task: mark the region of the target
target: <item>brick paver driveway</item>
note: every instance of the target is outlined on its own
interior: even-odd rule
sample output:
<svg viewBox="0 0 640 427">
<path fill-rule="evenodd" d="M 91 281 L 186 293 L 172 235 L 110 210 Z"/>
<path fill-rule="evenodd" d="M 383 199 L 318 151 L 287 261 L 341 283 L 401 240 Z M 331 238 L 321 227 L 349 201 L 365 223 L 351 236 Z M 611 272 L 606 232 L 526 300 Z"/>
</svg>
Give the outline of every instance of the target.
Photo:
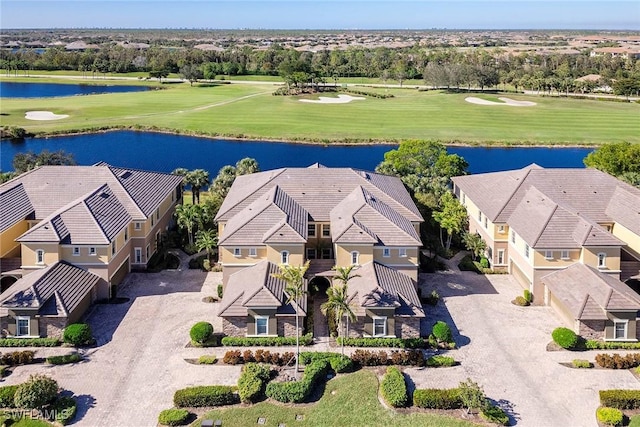
<svg viewBox="0 0 640 427">
<path fill-rule="evenodd" d="M 537 427 L 544 426 L 596 426 L 595 411 L 599 404 L 598 390 L 612 388 L 640 389 L 640 384 L 629 371 L 572 369 L 558 364 L 577 358 L 593 360 L 598 352 L 575 353 L 563 351 L 547 352 L 546 345 L 551 341 L 550 332 L 561 323 L 551 308 L 539 306 L 519 307 L 509 302 L 522 292 L 511 276 L 505 275 L 482 276 L 471 272 L 448 271 L 444 273 L 421 275 L 421 286 L 429 293 L 434 287 L 444 299 L 435 309 L 425 307 L 430 325 L 440 318 L 455 325 L 456 341 L 462 346 L 449 353 L 462 364 L 456 367 L 434 370 L 406 369 L 418 388 L 454 387 L 468 377 L 482 385 L 488 397 L 500 403 L 512 415 L 512 425 Z"/>
</svg>

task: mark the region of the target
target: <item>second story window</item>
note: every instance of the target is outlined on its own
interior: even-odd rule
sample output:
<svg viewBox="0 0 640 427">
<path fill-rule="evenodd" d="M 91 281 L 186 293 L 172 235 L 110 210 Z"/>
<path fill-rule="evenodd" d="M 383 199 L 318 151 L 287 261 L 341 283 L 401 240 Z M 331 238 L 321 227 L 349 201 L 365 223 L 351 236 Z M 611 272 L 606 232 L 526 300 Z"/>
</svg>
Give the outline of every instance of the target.
<svg viewBox="0 0 640 427">
<path fill-rule="evenodd" d="M 515 231 L 512 230 L 511 233 L 511 242 L 514 243 L 516 242 L 516 235 Z"/>
<path fill-rule="evenodd" d="M 478 222 L 481 222 L 482 220 L 482 213 L 479 209 L 478 211 Z"/>
<path fill-rule="evenodd" d="M 352 251 L 351 254 L 351 264 L 354 265 L 359 265 L 359 252 L 355 251 Z"/>
<path fill-rule="evenodd" d="M 314 248 L 307 248 L 307 259 L 311 260 L 312 259 L 316 259 L 317 255 L 316 249 Z"/>
<path fill-rule="evenodd" d="M 528 258 L 529 258 L 529 256 L 530 248 L 528 244 L 525 244 L 525 257 Z"/>
<path fill-rule="evenodd" d="M 36 250 L 36 263 L 39 264 L 43 264 L 44 262 L 44 250 L 40 249 Z"/>
<path fill-rule="evenodd" d="M 485 230 L 488 226 L 488 221 L 486 215 L 484 218 L 484 224 Z"/>
<path fill-rule="evenodd" d="M 126 243 L 128 240 L 128 227 L 126 227 L 124 233 L 124 239 Z"/>
<path fill-rule="evenodd" d="M 96 248 L 94 247 L 89 247 L 89 255 L 91 256 L 95 256 L 96 254 Z"/>
<path fill-rule="evenodd" d="M 399 251 L 399 257 L 407 257 L 407 255 L 406 248 L 400 248 Z"/>
<path fill-rule="evenodd" d="M 316 235 L 316 225 L 311 223 L 309 223 L 308 226 L 308 237 L 315 237 Z"/>
<path fill-rule="evenodd" d="M 257 249 L 254 247 L 250 248 L 249 249 L 249 256 L 252 257 L 256 257 L 257 255 Z"/>
<path fill-rule="evenodd" d="M 549 260 L 553 260 L 554 258 L 553 251 L 547 250 L 545 252 L 545 259 Z"/>
<path fill-rule="evenodd" d="M 505 226 L 503 225 L 499 225 L 498 228 L 498 232 L 500 233 L 504 233 L 505 231 Z"/>
<path fill-rule="evenodd" d="M 323 224 L 322 227 L 322 236 L 325 237 L 329 237 L 331 236 L 330 225 L 328 224 Z"/>
<path fill-rule="evenodd" d="M 605 268 L 606 266 L 606 253 L 598 253 L 598 268 Z"/>
<path fill-rule="evenodd" d="M 383 257 L 390 257 L 390 249 L 388 248 L 383 248 Z"/>
<path fill-rule="evenodd" d="M 116 243 L 114 240 L 111 245 L 111 253 L 113 256 L 116 252 Z"/>
<path fill-rule="evenodd" d="M 138 221 L 134 222 L 134 229 L 137 230 L 141 230 L 141 225 L 142 223 Z"/>
<path fill-rule="evenodd" d="M 241 255 L 241 248 L 234 248 L 234 256 L 236 257 L 240 257 Z"/>
<path fill-rule="evenodd" d="M 569 255 L 569 251 L 567 250 L 562 250 L 561 253 L 561 257 L 563 260 L 567 260 L 570 259 Z"/>
<path fill-rule="evenodd" d="M 80 254 L 80 248 L 78 247 L 73 247 L 73 255 L 75 256 L 79 256 Z"/>
<path fill-rule="evenodd" d="M 287 265 L 288 263 L 289 265 L 289 252 L 287 251 L 282 251 L 281 254 L 281 264 Z"/>
</svg>

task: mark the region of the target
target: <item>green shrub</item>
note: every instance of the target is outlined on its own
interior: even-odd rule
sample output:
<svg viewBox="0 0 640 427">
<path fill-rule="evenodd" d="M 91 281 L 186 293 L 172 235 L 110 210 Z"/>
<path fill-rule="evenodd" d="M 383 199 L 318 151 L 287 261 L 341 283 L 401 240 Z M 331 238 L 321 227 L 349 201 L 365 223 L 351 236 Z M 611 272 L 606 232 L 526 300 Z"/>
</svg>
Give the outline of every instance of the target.
<svg viewBox="0 0 640 427">
<path fill-rule="evenodd" d="M 436 339 L 440 342 L 452 342 L 452 333 L 450 328 L 445 321 L 437 321 L 433 327 L 432 333 Z"/>
<path fill-rule="evenodd" d="M 46 362 L 50 364 L 57 365 L 67 364 L 74 363 L 78 362 L 82 360 L 82 356 L 77 353 L 71 353 L 71 354 L 56 356 L 51 356 L 46 358 Z"/>
<path fill-rule="evenodd" d="M 338 353 L 326 352 L 300 352 L 300 364 L 306 365 L 319 360 L 327 360 L 333 370 L 337 373 L 344 373 L 353 371 L 355 366 L 353 361 L 350 357 Z"/>
<path fill-rule="evenodd" d="M 488 269 L 489 267 L 489 261 L 486 257 L 482 257 L 480 260 L 480 266 L 485 269 Z"/>
<path fill-rule="evenodd" d="M 462 402 L 458 388 L 453 389 L 415 389 L 413 396 L 413 404 L 418 407 L 432 409 L 457 409 L 462 408 Z"/>
<path fill-rule="evenodd" d="M 572 362 L 573 367 L 578 368 L 591 368 L 593 367 L 592 363 L 587 360 L 579 359 L 574 359 Z"/>
<path fill-rule="evenodd" d="M 2 338 L 0 341 L 0 347 L 52 347 L 59 346 L 62 342 L 57 338 Z"/>
<path fill-rule="evenodd" d="M 318 382 L 326 377 L 326 374 L 329 369 L 329 362 L 325 360 L 318 360 L 306 366 L 303 378 L 299 381 L 285 382 L 270 382 L 266 388 L 266 395 L 275 400 L 285 403 L 299 403 L 304 401 L 309 395 Z"/>
<path fill-rule="evenodd" d="M 435 355 L 430 357 L 426 361 L 426 366 L 433 367 L 447 367 L 454 366 L 456 363 L 453 357 L 440 355 Z"/>
<path fill-rule="evenodd" d="M 39 374 L 35 374 L 30 376 L 26 382 L 19 385 L 15 393 L 14 399 L 14 403 L 17 408 L 32 409 L 38 409 L 52 402 L 56 399 L 58 391 L 58 385 L 55 380 L 47 376 Z"/>
<path fill-rule="evenodd" d="M 77 403 L 75 399 L 71 397 L 67 396 L 62 396 L 55 401 L 52 406 L 53 412 L 55 415 L 55 421 L 63 425 L 65 425 L 72 421 L 76 413 L 77 409 Z"/>
<path fill-rule="evenodd" d="M 601 407 L 597 409 L 596 414 L 598 421 L 604 424 L 612 426 L 617 426 L 622 425 L 623 419 L 623 412 L 616 408 L 605 407 Z"/>
<path fill-rule="evenodd" d="M 217 356 L 215 355 L 201 355 L 198 359 L 198 364 L 208 364 L 206 365 L 218 363 L 217 362 Z"/>
<path fill-rule="evenodd" d="M 397 338 L 348 338 L 338 337 L 336 341 L 338 345 L 352 346 L 357 347 L 384 347 L 407 348 L 425 348 L 425 341 L 421 338 L 411 338 L 407 339 Z"/>
<path fill-rule="evenodd" d="M 92 332 L 89 324 L 83 323 L 76 323 L 68 326 L 64 329 L 63 338 L 64 342 L 76 346 L 80 346 L 90 344 L 93 340 Z"/>
<path fill-rule="evenodd" d="M 192 341 L 199 344 L 204 344 L 212 336 L 213 332 L 213 326 L 208 322 L 202 321 L 193 325 L 190 331 L 190 337 Z"/>
<path fill-rule="evenodd" d="M 508 415 L 500 407 L 488 404 L 483 408 L 482 408 L 480 413 L 481 417 L 488 421 L 498 425 L 509 426 L 510 422 Z"/>
<path fill-rule="evenodd" d="M 269 366 L 255 363 L 248 363 L 243 366 L 242 372 L 238 381 L 238 391 L 240 399 L 243 403 L 254 403 L 258 401 L 263 394 L 266 383 L 268 382 L 270 378 L 271 370 Z"/>
<path fill-rule="evenodd" d="M 600 354 L 596 355 L 595 360 L 598 365 L 604 368 L 611 369 L 628 369 L 640 366 L 640 353 L 629 353 L 628 355 L 622 356 L 618 354 L 608 355 L 610 354 Z"/>
<path fill-rule="evenodd" d="M 371 351 L 358 349 L 352 353 L 351 357 L 353 361 L 357 364 L 361 366 L 374 366 L 387 365 L 389 361 L 388 353 L 385 351 Z"/>
<path fill-rule="evenodd" d="M 186 424 L 190 415 L 189 411 L 182 409 L 167 409 L 160 412 L 158 419 L 158 423 L 162 425 L 173 426 L 177 426 Z"/>
<path fill-rule="evenodd" d="M 25 350 L 27 351 L 17 351 L 9 353 L 2 354 L 0 357 L 0 364 L 10 366 L 22 365 L 32 363 L 35 353 L 32 351 Z"/>
<path fill-rule="evenodd" d="M 533 296 L 529 289 L 525 289 L 523 292 L 523 296 L 525 300 L 529 303 L 531 303 L 533 299 Z"/>
<path fill-rule="evenodd" d="M 222 284 L 218 284 L 217 289 L 217 294 L 219 299 L 222 299 L 223 297 L 223 286 Z"/>
<path fill-rule="evenodd" d="M 387 403 L 394 407 L 405 407 L 408 403 L 408 397 L 407 388 L 403 373 L 397 368 L 389 365 L 381 383 L 381 391 L 384 398 Z"/>
<path fill-rule="evenodd" d="M 531 304 L 522 296 L 517 296 L 513 301 L 514 304 L 520 306 L 528 306 Z"/>
<path fill-rule="evenodd" d="M 7 386 L 0 387 L 0 408 L 15 408 L 14 399 L 15 395 L 18 385 L 11 385 Z"/>
<path fill-rule="evenodd" d="M 469 410 L 475 409 L 479 409 L 483 408 L 486 404 L 486 397 L 483 390 L 481 386 L 474 382 L 468 377 L 467 380 L 460 383 L 458 387 L 460 398 L 464 406 Z"/>
<path fill-rule="evenodd" d="M 640 349 L 640 342 L 608 342 L 596 340 L 585 340 L 585 348 L 589 350 L 598 349 L 627 349 L 629 350 Z"/>
<path fill-rule="evenodd" d="M 174 405 L 179 408 L 186 407 L 197 407 L 220 406 L 238 403 L 239 399 L 235 392 L 235 387 L 217 385 L 201 386 L 190 387 L 178 390 L 174 394 Z"/>
<path fill-rule="evenodd" d="M 630 417 L 628 427 L 640 427 L 640 414 L 636 414 L 638 415 L 633 415 Z"/>
<path fill-rule="evenodd" d="M 629 390 L 613 389 L 611 390 L 603 390 L 599 391 L 600 403 L 602 406 L 615 408 L 623 410 L 628 409 L 640 409 L 640 390 Z"/>
<path fill-rule="evenodd" d="M 563 327 L 559 327 L 554 329 L 552 333 L 552 338 L 555 343 L 561 347 L 565 349 L 569 349 L 574 348 L 578 341 L 578 337 L 575 332 L 570 329 Z"/>
<path fill-rule="evenodd" d="M 424 356 L 421 350 L 401 350 L 399 351 L 391 351 L 388 362 L 393 365 L 405 365 L 423 367 L 426 363 Z"/>
<path fill-rule="evenodd" d="M 223 346 L 240 346 L 244 347 L 255 346 L 288 346 L 296 344 L 296 337 L 224 337 L 221 341 Z M 311 345 L 313 342 L 313 338 L 312 334 L 307 334 L 299 337 L 299 341 L 300 345 L 305 346 Z"/>
</svg>

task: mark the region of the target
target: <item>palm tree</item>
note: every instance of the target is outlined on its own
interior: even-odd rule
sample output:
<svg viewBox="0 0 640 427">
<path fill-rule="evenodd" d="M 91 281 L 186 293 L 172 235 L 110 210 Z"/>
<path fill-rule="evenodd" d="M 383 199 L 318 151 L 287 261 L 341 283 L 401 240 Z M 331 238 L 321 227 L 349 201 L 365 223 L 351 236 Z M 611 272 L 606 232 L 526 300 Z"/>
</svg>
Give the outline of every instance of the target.
<svg viewBox="0 0 640 427">
<path fill-rule="evenodd" d="M 298 377 L 299 359 L 300 354 L 299 347 L 299 321 L 298 308 L 300 305 L 300 300 L 307 294 L 306 283 L 304 276 L 309 266 L 309 260 L 304 265 L 300 266 L 287 265 L 283 264 L 279 264 L 279 272 L 272 274 L 273 277 L 282 280 L 286 283 L 285 292 L 288 297 L 286 304 L 289 304 L 295 301 L 296 335 L 296 350 L 295 373 L 296 378 Z"/>
<path fill-rule="evenodd" d="M 192 190 L 192 203 L 195 204 L 200 202 L 200 189 L 209 185 L 210 177 L 208 171 L 201 169 L 195 169 L 195 170 L 188 172 L 185 177 L 186 183 L 190 185 Z"/>
<path fill-rule="evenodd" d="M 223 199 L 225 198 L 234 181 L 236 177 L 236 168 L 230 165 L 226 165 L 220 169 L 219 173 L 213 181 L 212 186 L 212 191 L 219 195 Z"/>
<path fill-rule="evenodd" d="M 327 313 L 333 313 L 335 319 L 339 326 L 339 331 L 342 331 L 342 317 L 345 315 L 353 321 L 356 321 L 356 316 L 351 307 L 346 285 L 332 285 L 327 291 L 328 300 L 320 306 L 323 314 L 327 315 Z M 344 356 L 344 338 L 342 344 L 342 353 Z"/>
<path fill-rule="evenodd" d="M 180 205 L 176 205 L 175 213 L 178 226 L 187 230 L 188 237 L 190 246 L 194 244 L 193 237 L 193 229 L 202 222 L 202 209 L 200 205 Z"/>
<path fill-rule="evenodd" d="M 188 169 L 184 168 L 175 168 L 171 173 L 171 175 L 180 176 L 185 178 L 189 172 Z M 181 192 L 184 193 L 185 186 L 186 184 L 184 179 L 183 180 L 181 184 Z"/>
<path fill-rule="evenodd" d="M 216 235 L 216 231 L 213 229 L 208 230 L 201 230 L 196 233 L 196 238 L 195 243 L 197 247 L 198 251 L 206 250 L 209 263 L 211 263 L 211 255 L 213 251 L 217 246 L 218 242 L 218 239 Z"/>
<path fill-rule="evenodd" d="M 342 267 L 334 266 L 333 270 L 337 273 L 332 280 L 341 283 L 346 289 L 350 280 L 357 277 L 362 277 L 358 274 L 352 273 L 359 267 L 356 265 L 350 265 L 346 267 Z M 348 338 L 349 336 L 349 317 L 347 317 L 346 328 L 346 332 L 345 337 Z"/>
<path fill-rule="evenodd" d="M 260 171 L 257 161 L 255 159 L 246 157 L 240 160 L 236 164 L 236 176 L 244 175 L 249 174 L 255 173 Z"/>
</svg>

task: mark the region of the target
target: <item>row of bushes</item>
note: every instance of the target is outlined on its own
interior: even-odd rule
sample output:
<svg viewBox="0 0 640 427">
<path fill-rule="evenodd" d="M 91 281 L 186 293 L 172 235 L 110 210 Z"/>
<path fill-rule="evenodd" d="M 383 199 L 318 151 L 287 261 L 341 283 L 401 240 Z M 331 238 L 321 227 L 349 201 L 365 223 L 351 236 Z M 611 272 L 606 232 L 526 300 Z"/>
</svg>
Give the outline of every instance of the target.
<svg viewBox="0 0 640 427">
<path fill-rule="evenodd" d="M 61 341 L 57 338 L 2 338 L 0 341 L 0 347 L 53 347 L 61 345 Z"/>
<path fill-rule="evenodd" d="M 175 392 L 173 400 L 175 406 L 179 408 L 188 407 L 204 407 L 230 405 L 240 402 L 236 393 L 237 387 L 218 385 L 211 386 L 198 386 L 181 389 Z"/>
<path fill-rule="evenodd" d="M 271 376 L 271 371 L 269 366 L 255 363 L 249 363 L 243 366 L 242 372 L 238 381 L 238 391 L 240 399 L 243 403 L 255 403 L 261 398 L 264 393 L 265 387 Z"/>
<path fill-rule="evenodd" d="M 221 343 L 225 346 L 240 346 L 244 347 L 253 346 L 275 346 L 296 345 L 296 337 L 223 337 Z M 299 344 L 303 346 L 310 346 L 313 342 L 313 338 L 312 334 L 307 334 L 299 337 Z"/>
<path fill-rule="evenodd" d="M 0 356 L 0 364 L 10 366 L 29 364 L 33 362 L 35 352 L 26 350 L 28 351 L 17 351 L 9 353 L 5 353 Z"/>
<path fill-rule="evenodd" d="M 394 407 L 403 407 L 407 405 L 409 400 L 408 397 L 407 387 L 403 373 L 396 367 L 391 366 L 388 367 L 381 383 L 381 392 L 383 397 L 387 403 Z"/>
<path fill-rule="evenodd" d="M 280 402 L 287 403 L 299 403 L 304 401 L 309 395 L 319 381 L 325 378 L 330 366 L 328 360 L 317 360 L 306 366 L 303 378 L 299 381 L 287 382 L 270 382 L 266 388 L 266 395 L 271 398 Z"/>
<path fill-rule="evenodd" d="M 354 362 L 361 366 L 399 365 L 420 366 L 418 367 L 425 366 L 425 360 L 421 350 L 414 350 L 392 351 L 390 354 L 383 350 L 377 351 L 362 350 L 358 349 L 352 353 L 351 357 Z"/>
<path fill-rule="evenodd" d="M 580 350 L 584 349 L 589 350 L 606 349 L 625 349 L 629 350 L 640 349 L 640 342 L 608 342 L 596 340 L 585 340 L 570 329 L 565 327 L 559 327 L 553 330 L 552 335 L 553 341 L 562 348 L 570 350 Z"/>
<path fill-rule="evenodd" d="M 608 354 L 600 354 L 596 355 L 595 360 L 597 364 L 601 367 L 609 369 L 628 369 L 640 366 L 640 353 L 631 353 L 624 356 L 617 354 L 610 355 Z"/>
<path fill-rule="evenodd" d="M 351 94 L 368 96 L 383 99 L 392 98 L 395 96 L 392 94 L 386 93 L 382 93 L 370 92 L 358 90 L 351 88 L 347 88 L 349 89 L 341 89 L 341 92 L 346 92 Z"/>
<path fill-rule="evenodd" d="M 640 409 L 640 390 L 629 390 L 613 389 L 611 390 L 601 390 L 599 393 L 600 402 L 602 406 L 620 409 Z"/>
<path fill-rule="evenodd" d="M 325 360 L 329 362 L 331 369 L 338 373 L 352 372 L 355 367 L 353 360 L 348 356 L 336 353 L 328 352 L 302 352 L 300 355 L 300 361 L 304 366 L 320 360 Z"/>
<path fill-rule="evenodd" d="M 404 348 L 409 348 L 414 349 L 421 348 L 425 348 L 428 344 L 423 338 L 411 338 L 407 339 L 397 338 L 353 338 L 337 337 L 337 344 L 341 345 L 357 347 L 381 347 Z"/>
<path fill-rule="evenodd" d="M 226 352 L 223 358 L 223 363 L 232 365 L 255 362 L 260 363 L 266 363 L 281 366 L 287 365 L 295 358 L 295 354 L 291 352 L 286 352 L 281 354 L 277 352 L 271 352 L 268 350 L 257 349 L 255 353 L 250 350 L 246 350 L 242 352 L 239 350 L 230 350 Z"/>
<path fill-rule="evenodd" d="M 464 393 L 462 387 L 464 383 L 461 383 L 461 387 L 449 389 L 415 389 L 413 396 L 413 405 L 421 408 L 449 410 L 462 408 L 471 402 L 465 402 Z M 501 425 L 509 425 L 510 421 L 508 415 L 501 408 L 490 403 L 486 398 L 480 387 L 477 389 L 481 392 L 477 397 L 481 417 L 490 422 Z"/>
<path fill-rule="evenodd" d="M 586 340 L 584 344 L 587 350 L 595 350 L 599 349 L 603 350 L 614 349 L 626 349 L 631 350 L 636 349 L 640 349 L 640 342 L 608 342 L 596 340 Z"/>
</svg>

